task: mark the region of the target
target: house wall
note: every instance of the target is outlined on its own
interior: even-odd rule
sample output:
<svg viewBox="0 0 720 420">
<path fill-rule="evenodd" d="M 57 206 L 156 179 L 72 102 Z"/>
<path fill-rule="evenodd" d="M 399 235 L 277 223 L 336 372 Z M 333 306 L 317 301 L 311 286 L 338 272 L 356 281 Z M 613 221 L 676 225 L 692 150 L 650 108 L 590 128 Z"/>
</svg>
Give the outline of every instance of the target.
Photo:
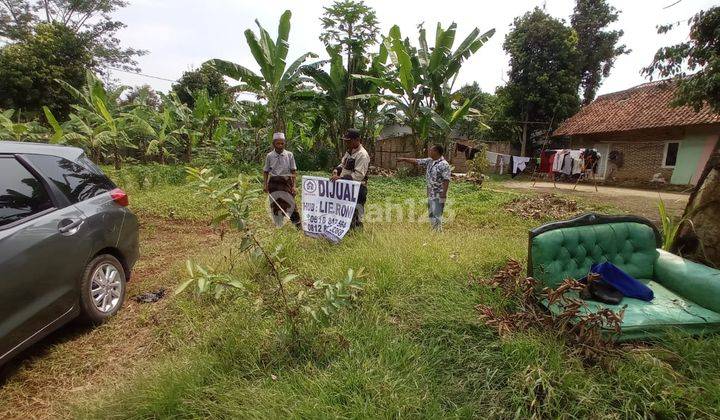
<svg viewBox="0 0 720 420">
<path fill-rule="evenodd" d="M 448 160 L 453 168 L 453 172 L 462 173 L 467 172 L 467 159 L 464 152 L 457 151 L 456 144 L 452 144 L 449 151 L 448 155 Z"/>
<path fill-rule="evenodd" d="M 707 145 L 710 143 L 715 144 L 720 133 L 720 126 L 687 128 L 681 127 L 654 129 L 649 129 L 617 133 L 605 133 L 598 135 L 572 137 L 571 142 L 571 148 L 584 148 L 597 147 L 602 144 L 609 144 L 609 151 L 618 150 L 624 155 L 624 165 L 615 172 L 615 177 L 619 181 L 648 182 L 655 174 L 660 173 L 666 181 L 676 184 L 692 184 L 697 181 L 696 175 L 698 168 L 704 165 L 713 147 Z M 663 163 L 665 143 L 669 141 L 676 141 L 680 143 L 677 162 L 675 168 L 664 168 Z M 607 160 L 607 155 L 602 157 Z"/>
<path fill-rule="evenodd" d="M 418 157 L 413 148 L 413 137 L 408 135 L 385 138 L 376 141 L 372 165 L 387 169 L 396 169 L 409 164 L 397 164 L 397 158 L 402 157 Z M 467 172 L 467 160 L 465 154 L 456 150 L 456 144 L 452 143 L 446 152 L 446 158 L 453 167 L 453 171 L 462 173 Z M 508 153 L 510 149 L 510 144 L 506 142 L 487 142 L 488 151 L 503 153 Z"/>
<path fill-rule="evenodd" d="M 375 145 L 375 152 L 373 156 L 373 165 L 379 167 L 387 169 L 398 169 L 397 158 L 402 157 L 416 157 L 413 147 L 413 136 L 403 135 L 403 136 L 386 138 L 377 141 Z"/>
</svg>

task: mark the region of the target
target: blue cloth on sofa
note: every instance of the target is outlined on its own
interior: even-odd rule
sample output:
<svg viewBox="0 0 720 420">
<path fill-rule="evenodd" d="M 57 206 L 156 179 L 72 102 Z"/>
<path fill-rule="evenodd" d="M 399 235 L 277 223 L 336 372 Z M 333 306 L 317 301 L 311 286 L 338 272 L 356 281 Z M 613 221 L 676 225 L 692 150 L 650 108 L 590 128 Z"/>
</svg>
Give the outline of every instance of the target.
<svg viewBox="0 0 720 420">
<path fill-rule="evenodd" d="M 596 263 L 591 266 L 590 272 L 600 274 L 603 281 L 612 286 L 622 293 L 624 297 L 634 298 L 646 301 L 651 301 L 654 297 L 653 291 L 647 286 L 631 276 L 610 262 L 604 262 L 602 263 Z"/>
</svg>

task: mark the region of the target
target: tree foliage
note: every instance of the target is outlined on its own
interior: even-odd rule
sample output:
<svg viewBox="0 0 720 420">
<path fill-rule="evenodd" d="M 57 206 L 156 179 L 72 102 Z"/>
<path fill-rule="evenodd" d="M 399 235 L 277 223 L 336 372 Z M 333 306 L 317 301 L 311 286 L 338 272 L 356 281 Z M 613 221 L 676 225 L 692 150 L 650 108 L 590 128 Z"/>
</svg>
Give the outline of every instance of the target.
<svg viewBox="0 0 720 420">
<path fill-rule="evenodd" d="M 506 36 L 503 47 L 510 56 L 509 79 L 507 85 L 497 91 L 508 102 L 508 116 L 525 125 L 528 133 L 543 133 L 551 125 L 550 130 L 560 122 L 578 111 L 580 101 L 578 94 L 581 78 L 578 68 L 579 54 L 577 47 L 578 41 L 575 31 L 539 8 L 535 9 L 515 19 L 510 32 Z M 521 139 L 521 147 L 523 154 L 528 145 Z"/>
<path fill-rule="evenodd" d="M 464 119 L 458 122 L 456 129 L 457 134 L 471 139 L 491 141 L 504 141 L 515 138 L 517 124 L 507 123 L 507 104 L 503 101 L 503 97 L 490 93 L 481 90 L 477 82 L 463 86 L 455 92 L 454 96 L 457 103 L 462 103 L 466 100 L 471 100 L 471 108 L 476 110 L 482 117 L 482 121 L 475 119 Z"/>
<path fill-rule="evenodd" d="M 350 57 L 363 55 L 369 47 L 376 43 L 379 32 L 378 21 L 374 9 L 366 5 L 363 1 L 344 0 L 336 1 L 330 6 L 324 8 L 325 12 L 321 18 L 322 28 L 320 39 L 327 47 L 338 47 Z M 348 71 L 357 70 L 348 64 Z"/>
<path fill-rule="evenodd" d="M 617 57 L 630 52 L 625 45 L 618 45 L 619 40 L 623 35 L 623 30 L 603 30 L 609 25 L 617 21 L 619 13 L 616 9 L 608 4 L 606 0 L 577 0 L 571 20 L 571 25 L 578 37 L 579 67 L 581 74 L 581 88 L 583 92 L 583 103 L 588 105 L 595 97 L 596 93 L 602 82 L 602 79 L 608 77 Z"/>
<path fill-rule="evenodd" d="M 655 55 L 652 63 L 647 67 L 643 69 L 643 74 L 651 78 L 656 75 L 662 78 L 674 78 L 678 87 L 674 105 L 690 105 L 698 112 L 706 103 L 716 112 L 720 112 L 720 5 L 705 11 L 701 11 L 692 17 L 688 22 L 690 26 L 689 40 L 672 46 L 659 49 Z M 658 33 L 664 33 L 670 30 L 675 25 L 666 25 L 658 27 Z"/>
<path fill-rule="evenodd" d="M 197 92 L 204 90 L 212 99 L 219 96 L 229 100 L 230 96 L 228 92 L 229 85 L 225 81 L 223 75 L 210 65 L 204 63 L 200 68 L 184 72 L 180 79 L 172 86 L 172 89 L 180 100 L 191 108 L 195 105 L 193 95 Z"/>
<path fill-rule="evenodd" d="M 330 55 L 330 62 L 345 53 L 345 70 L 341 86 L 345 93 L 338 108 L 340 112 L 337 131 L 342 133 L 348 128 L 355 125 L 357 102 L 347 102 L 346 98 L 359 93 L 370 93 L 369 86 L 360 81 L 354 80 L 350 75 L 367 73 L 366 64 L 370 62 L 367 57 L 368 50 L 376 44 L 379 33 L 378 21 L 374 9 L 368 6 L 363 1 L 344 0 L 336 1 L 330 6 L 324 8 L 324 13 L 321 18 L 322 28 L 320 39 L 325 45 Z M 369 108 L 360 104 L 364 114 L 369 114 Z M 367 120 L 368 115 L 364 115 L 363 120 Z M 339 64 L 342 65 L 342 57 Z"/>
<path fill-rule="evenodd" d="M 8 45 L 0 50 L 0 108 L 22 109 L 27 117 L 38 117 L 42 112 L 42 106 L 47 106 L 64 118 L 70 112 L 70 106 L 75 99 L 54 80 L 60 79 L 73 86 L 78 87 L 84 83 L 86 68 L 92 67 L 93 59 L 88 43 L 65 26 L 53 23 L 38 25 L 35 31 L 22 42 Z"/>
<path fill-rule="evenodd" d="M 270 111 L 273 129 L 277 131 L 284 131 L 285 125 L 285 115 L 293 93 L 299 89 L 300 79 L 300 67 L 309 58 L 318 56 L 313 53 L 305 53 L 287 67 L 286 60 L 289 48 L 289 40 L 291 12 L 287 9 L 281 16 L 278 27 L 276 40 L 274 42 L 270 35 L 256 19 L 258 34 L 249 29 L 245 30 L 245 38 L 253 56 L 260 69 L 259 75 L 242 65 L 219 59 L 214 59 L 207 62 L 218 70 L 222 74 L 243 83 L 232 89 L 237 92 L 246 92 L 255 94 L 259 99 L 267 101 L 267 105 Z"/>
<path fill-rule="evenodd" d="M 51 24 L 63 26 L 73 33 L 83 42 L 88 44 L 93 59 L 92 69 L 99 72 L 109 67 L 120 67 L 127 70 L 137 69 L 136 57 L 146 52 L 131 48 L 122 47 L 116 33 L 126 25 L 115 19 L 110 14 L 127 5 L 126 0 L 0 0 L 0 38 L 5 38 L 12 43 L 23 42 L 33 35 L 40 24 Z"/>
<path fill-rule="evenodd" d="M 420 142 L 415 146 L 426 147 L 431 137 L 440 142 L 446 142 L 448 134 L 455 124 L 472 112 L 470 99 L 457 104 L 453 96 L 453 85 L 464 61 L 472 55 L 494 35 L 494 29 L 481 34 L 477 27 L 467 35 L 457 48 L 453 51 L 457 26 L 454 22 L 445 29 L 439 22 L 436 28 L 434 47 L 430 47 L 427 41 L 426 31 L 421 25 L 419 31 L 419 48 L 412 47 L 408 38 L 403 38 L 398 26 L 393 26 L 383 41 L 379 57 L 390 57 L 392 69 L 385 69 L 379 76 L 361 75 L 354 75 L 357 79 L 373 82 L 383 93 L 375 94 L 354 95 L 351 99 L 359 100 L 375 97 L 381 98 L 390 106 L 390 110 L 401 116 L 403 123 L 409 126 Z M 387 59 L 383 58 L 381 64 Z"/>
</svg>

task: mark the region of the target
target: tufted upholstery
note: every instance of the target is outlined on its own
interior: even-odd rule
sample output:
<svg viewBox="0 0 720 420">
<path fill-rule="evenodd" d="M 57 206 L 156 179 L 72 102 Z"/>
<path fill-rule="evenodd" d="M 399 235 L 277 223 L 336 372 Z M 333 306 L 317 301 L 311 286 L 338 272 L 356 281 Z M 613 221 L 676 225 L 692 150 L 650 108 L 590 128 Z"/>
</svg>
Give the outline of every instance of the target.
<svg viewBox="0 0 720 420">
<path fill-rule="evenodd" d="M 658 237 L 650 221 L 633 216 L 606 216 L 595 214 L 589 214 L 570 220 L 547 224 L 530 231 L 528 263 L 528 274 L 543 282 L 546 286 L 554 287 L 568 277 L 578 279 L 585 276 L 594 262 L 610 261 L 652 289 L 656 298 L 649 302 L 625 297 L 620 305 L 609 305 L 591 301 L 586 302 L 587 307 L 581 310 L 594 312 L 602 308 L 608 308 L 614 310 L 625 309 L 621 328 L 623 333 L 617 339 L 621 341 L 662 337 L 670 329 L 680 329 L 692 334 L 701 334 L 709 332 L 720 332 L 720 271 L 656 249 Z M 552 304 L 548 309 L 554 313 L 562 312 L 563 308 Z M 614 333 L 610 330 L 605 330 L 609 335 Z"/>
<path fill-rule="evenodd" d="M 532 259 L 532 276 L 540 280 L 547 286 L 554 287 L 568 277 L 578 279 L 586 276 L 592 264 L 598 262 L 610 261 L 635 278 L 653 279 L 654 275 L 653 268 L 658 255 L 656 248 L 655 232 L 647 225 L 635 222 L 620 222 L 585 226 L 565 227 L 544 232 L 531 239 L 530 248 Z"/>
</svg>

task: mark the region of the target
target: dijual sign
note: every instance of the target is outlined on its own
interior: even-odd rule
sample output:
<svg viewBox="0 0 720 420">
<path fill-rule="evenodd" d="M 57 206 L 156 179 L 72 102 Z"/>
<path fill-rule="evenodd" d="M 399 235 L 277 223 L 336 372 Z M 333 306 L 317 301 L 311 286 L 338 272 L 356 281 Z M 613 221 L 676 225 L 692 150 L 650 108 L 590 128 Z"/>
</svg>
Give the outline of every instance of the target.
<svg viewBox="0 0 720 420">
<path fill-rule="evenodd" d="M 311 176 L 302 176 L 302 226 L 305 234 L 315 237 L 323 237 L 335 243 L 339 242 L 348 231 L 355 209 L 361 184 L 357 181 L 339 180 L 333 182 L 326 178 Z"/>
</svg>

